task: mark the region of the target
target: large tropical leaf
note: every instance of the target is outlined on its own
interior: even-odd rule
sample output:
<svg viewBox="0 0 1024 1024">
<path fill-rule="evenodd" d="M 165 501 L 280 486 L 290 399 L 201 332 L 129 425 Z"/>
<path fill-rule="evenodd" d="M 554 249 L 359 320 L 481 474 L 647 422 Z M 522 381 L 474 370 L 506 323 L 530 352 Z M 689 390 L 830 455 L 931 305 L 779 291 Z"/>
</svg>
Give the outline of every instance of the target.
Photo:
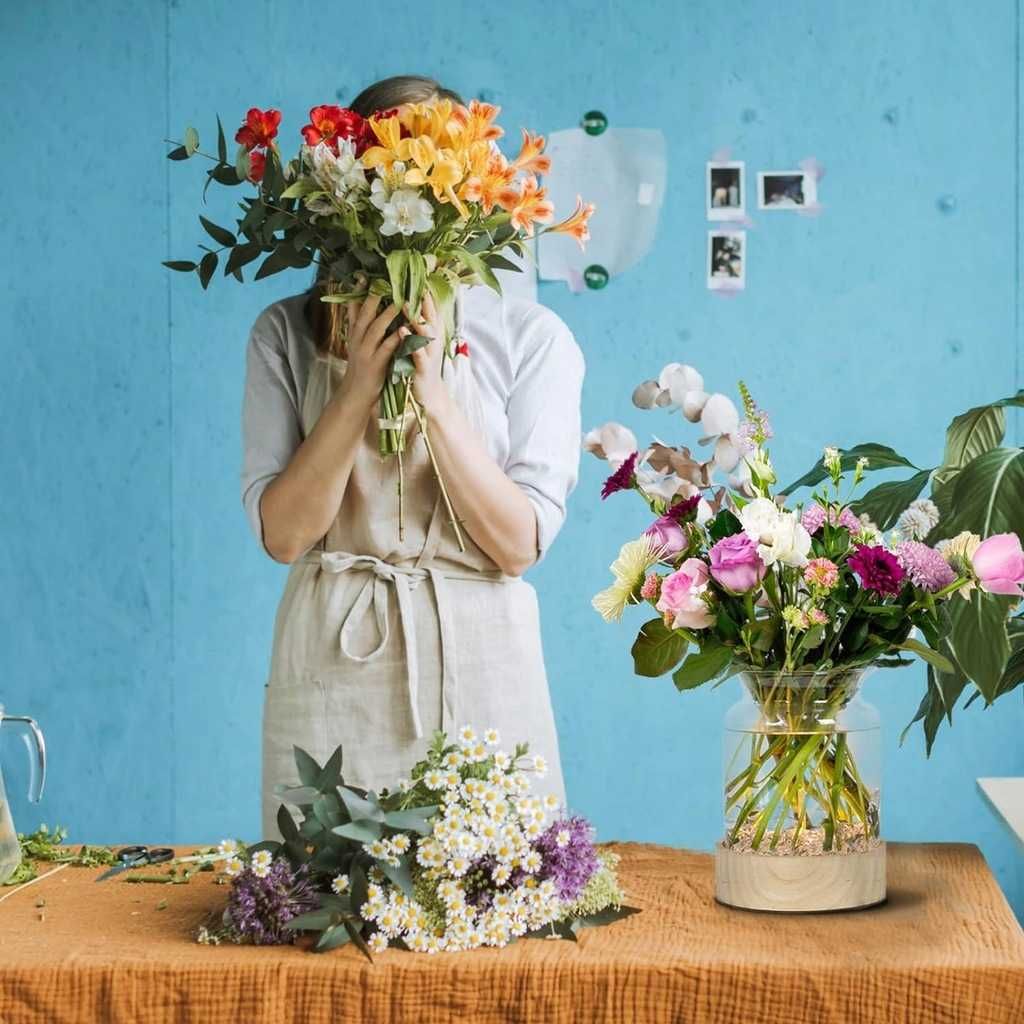
<svg viewBox="0 0 1024 1024">
<path fill-rule="evenodd" d="M 874 443 L 865 443 L 846 449 L 839 449 L 842 468 L 847 471 L 855 467 L 857 460 L 863 457 L 868 459 L 866 470 L 875 470 L 900 467 L 918 469 L 911 462 L 887 446 Z M 823 458 L 819 458 L 814 467 L 801 477 L 782 490 L 780 494 L 788 494 L 801 487 L 813 487 L 828 477 L 828 473 L 824 466 Z"/>
<path fill-rule="evenodd" d="M 1010 605 L 1015 599 L 988 594 L 976 588 L 967 601 L 957 597 L 952 598 L 949 605 L 951 629 L 946 641 L 948 649 L 966 676 L 974 682 L 988 703 L 996 698 L 1011 650 L 1006 621 Z"/>
<path fill-rule="evenodd" d="M 885 482 L 874 487 L 852 506 L 854 512 L 859 515 L 866 513 L 880 529 L 887 530 L 894 526 L 902 513 L 920 494 L 927 484 L 932 470 L 923 470 L 904 480 Z"/>
<path fill-rule="evenodd" d="M 955 476 L 951 501 L 947 493 L 942 504 L 948 508 L 948 513 L 929 536 L 931 542 L 956 535 L 965 530 L 976 533 L 983 538 L 999 533 L 1012 532 L 1024 536 L 1024 449 L 1000 447 L 988 451 L 974 459 Z"/>
</svg>

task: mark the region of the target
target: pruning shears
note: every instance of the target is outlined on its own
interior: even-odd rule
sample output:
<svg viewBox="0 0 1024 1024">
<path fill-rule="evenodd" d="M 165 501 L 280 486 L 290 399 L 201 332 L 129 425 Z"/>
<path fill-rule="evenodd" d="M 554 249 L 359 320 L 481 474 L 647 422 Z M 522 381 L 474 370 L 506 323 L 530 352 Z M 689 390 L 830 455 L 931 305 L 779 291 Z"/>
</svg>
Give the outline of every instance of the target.
<svg viewBox="0 0 1024 1024">
<path fill-rule="evenodd" d="M 110 868 L 95 880 L 98 882 L 140 866 L 166 862 L 172 860 L 175 852 L 169 848 L 160 848 L 150 849 L 146 846 L 136 845 L 126 847 L 118 851 L 117 856 L 119 863 Z"/>
</svg>

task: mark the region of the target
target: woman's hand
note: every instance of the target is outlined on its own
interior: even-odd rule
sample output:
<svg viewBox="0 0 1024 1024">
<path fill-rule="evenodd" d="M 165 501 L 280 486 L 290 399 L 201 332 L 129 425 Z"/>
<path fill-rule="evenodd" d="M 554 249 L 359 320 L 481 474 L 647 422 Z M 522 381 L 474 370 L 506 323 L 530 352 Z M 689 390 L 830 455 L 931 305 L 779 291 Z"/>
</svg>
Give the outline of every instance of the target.
<svg viewBox="0 0 1024 1024">
<path fill-rule="evenodd" d="M 363 301 L 356 300 L 346 303 L 345 318 L 345 356 L 348 362 L 338 393 L 347 398 L 357 397 L 362 402 L 371 404 L 375 402 L 384 384 L 390 359 L 401 342 L 411 332 L 409 327 L 403 326 L 387 333 L 389 327 L 399 315 L 399 309 L 393 302 L 380 312 L 381 296 L 370 293 Z"/>
<path fill-rule="evenodd" d="M 429 416 L 434 416 L 449 400 L 450 394 L 441 376 L 445 342 L 443 320 L 430 293 L 425 291 L 421 304 L 421 317 L 414 322 L 409 315 L 409 306 L 405 305 L 404 310 L 414 333 L 429 339 L 427 344 L 414 351 L 411 355 L 415 370 L 414 391 L 416 398 Z"/>
</svg>

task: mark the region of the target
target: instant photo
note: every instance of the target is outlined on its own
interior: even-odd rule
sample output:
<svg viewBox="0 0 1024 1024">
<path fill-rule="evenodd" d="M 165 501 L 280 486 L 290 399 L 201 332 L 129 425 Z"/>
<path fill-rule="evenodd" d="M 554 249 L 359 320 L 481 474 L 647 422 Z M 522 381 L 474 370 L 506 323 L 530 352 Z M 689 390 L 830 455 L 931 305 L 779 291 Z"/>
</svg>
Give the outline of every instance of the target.
<svg viewBox="0 0 1024 1024">
<path fill-rule="evenodd" d="M 707 167 L 706 196 L 708 220 L 724 220 L 741 219 L 745 214 L 745 164 L 739 160 L 734 162 L 708 162 Z"/>
<path fill-rule="evenodd" d="M 776 171 L 760 172 L 758 176 L 758 208 L 764 210 L 780 210 L 805 208 L 816 204 L 817 198 L 815 177 L 807 172 L 797 170 L 793 171 Z"/>
<path fill-rule="evenodd" d="M 714 290 L 738 290 L 745 288 L 746 233 L 742 231 L 709 231 L 708 236 L 708 288 Z"/>
</svg>

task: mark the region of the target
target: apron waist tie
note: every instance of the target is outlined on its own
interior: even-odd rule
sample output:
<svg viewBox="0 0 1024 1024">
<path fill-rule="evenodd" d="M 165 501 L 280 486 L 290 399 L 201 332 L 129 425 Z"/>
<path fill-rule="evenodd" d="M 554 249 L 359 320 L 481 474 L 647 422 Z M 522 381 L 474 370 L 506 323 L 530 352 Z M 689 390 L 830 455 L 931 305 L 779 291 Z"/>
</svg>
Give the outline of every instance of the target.
<svg viewBox="0 0 1024 1024">
<path fill-rule="evenodd" d="M 447 584 L 449 579 L 459 579 L 503 583 L 510 577 L 482 572 L 445 570 L 432 566 L 400 566 L 369 555 L 314 548 L 303 555 L 300 560 L 320 565 L 324 573 L 339 574 L 349 570 L 366 571 L 370 574 L 342 621 L 339 631 L 339 648 L 346 657 L 357 662 L 370 662 L 381 654 L 389 639 L 388 604 L 388 582 L 394 586 L 398 604 L 398 617 L 406 653 L 408 699 L 416 739 L 423 735 L 418 705 L 419 668 L 414 615 L 411 602 L 411 591 L 428 577 L 433 586 L 438 613 L 442 670 L 442 729 L 451 736 L 455 732 L 458 688 L 455 632 Z M 349 646 L 352 635 L 372 608 L 380 641 L 376 647 L 364 655 L 355 654 Z"/>
</svg>

